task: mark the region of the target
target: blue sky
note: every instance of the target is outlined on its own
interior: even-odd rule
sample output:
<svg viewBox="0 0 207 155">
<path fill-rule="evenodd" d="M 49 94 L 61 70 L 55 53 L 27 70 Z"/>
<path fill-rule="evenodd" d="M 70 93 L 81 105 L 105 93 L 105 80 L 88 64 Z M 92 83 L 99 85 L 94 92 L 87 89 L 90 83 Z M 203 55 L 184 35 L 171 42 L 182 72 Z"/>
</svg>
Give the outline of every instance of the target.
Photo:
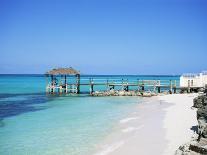
<svg viewBox="0 0 207 155">
<path fill-rule="evenodd" d="M 71 66 L 79 70 L 85 74 L 179 74 L 185 72 L 198 72 L 207 69 L 207 64 L 206 60 L 207 52 L 207 0 L 70 0 L 0 0 L 0 73 L 43 73 L 52 68 L 57 67 L 66 67 Z"/>
</svg>

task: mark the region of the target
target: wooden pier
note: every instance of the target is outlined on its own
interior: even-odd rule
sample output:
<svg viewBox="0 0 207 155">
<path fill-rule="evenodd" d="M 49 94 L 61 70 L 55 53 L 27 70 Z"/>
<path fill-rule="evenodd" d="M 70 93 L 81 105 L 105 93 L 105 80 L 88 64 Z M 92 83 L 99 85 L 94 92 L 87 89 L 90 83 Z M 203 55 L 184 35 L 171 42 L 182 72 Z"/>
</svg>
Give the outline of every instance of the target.
<svg viewBox="0 0 207 155">
<path fill-rule="evenodd" d="M 114 89 L 115 91 L 116 87 L 119 87 L 119 90 L 129 91 L 131 87 L 132 88 L 136 88 L 132 90 L 144 91 L 148 91 L 150 90 L 156 92 L 161 93 L 161 89 L 169 89 L 169 92 L 172 93 L 176 93 L 176 91 L 178 88 L 178 86 L 176 86 L 176 80 L 172 81 L 172 80 L 137 80 L 137 82 L 130 82 L 121 80 L 123 81 L 121 82 L 108 82 L 111 80 L 108 80 L 104 83 L 96 83 L 91 80 L 90 79 L 90 83 L 80 84 L 81 85 L 88 85 L 90 88 L 90 94 L 92 94 L 95 90 L 94 91 L 94 86 L 101 85 L 106 86 L 106 91 L 108 91 Z"/>
<path fill-rule="evenodd" d="M 123 80 L 117 80 L 107 79 L 103 82 L 96 82 L 92 79 L 94 78 L 89 78 L 88 82 L 82 83 L 80 79 L 80 72 L 77 71 L 72 68 L 60 68 L 58 69 L 54 69 L 46 73 L 47 81 L 46 92 L 50 94 L 80 94 L 81 92 L 81 88 L 82 86 L 89 87 L 87 93 L 92 94 L 96 91 L 101 91 L 99 90 L 95 90 L 96 85 L 97 86 L 101 86 L 105 88 L 105 92 L 112 90 L 116 90 L 128 92 L 129 91 L 137 91 L 141 92 L 150 91 L 156 93 L 161 93 L 164 91 L 170 93 L 170 94 L 179 92 L 195 92 L 202 88 L 198 87 L 179 87 L 176 80 L 144 80 L 130 81 L 122 79 Z"/>
</svg>

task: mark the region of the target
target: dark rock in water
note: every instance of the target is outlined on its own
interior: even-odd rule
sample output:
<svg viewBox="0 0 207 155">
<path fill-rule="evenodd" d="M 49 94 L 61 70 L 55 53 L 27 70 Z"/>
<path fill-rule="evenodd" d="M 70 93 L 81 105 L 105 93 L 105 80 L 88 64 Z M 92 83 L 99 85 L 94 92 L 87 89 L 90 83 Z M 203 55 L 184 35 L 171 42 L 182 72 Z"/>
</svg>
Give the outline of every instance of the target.
<svg viewBox="0 0 207 155">
<path fill-rule="evenodd" d="M 204 92 L 207 92 L 207 87 L 206 87 L 203 94 L 202 95 L 195 98 L 193 102 L 195 102 L 194 103 L 193 107 L 197 108 L 197 112 L 198 130 L 198 138 L 195 139 L 190 142 L 179 147 L 175 154 L 178 155 L 207 155 L 207 94 Z"/>
</svg>

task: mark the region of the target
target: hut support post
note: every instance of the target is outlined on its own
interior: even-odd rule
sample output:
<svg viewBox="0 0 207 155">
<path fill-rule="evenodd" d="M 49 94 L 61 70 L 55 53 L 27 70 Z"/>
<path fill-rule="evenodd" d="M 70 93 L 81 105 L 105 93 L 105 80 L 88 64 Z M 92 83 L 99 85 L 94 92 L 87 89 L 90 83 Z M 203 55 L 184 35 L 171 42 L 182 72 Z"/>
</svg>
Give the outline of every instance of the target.
<svg viewBox="0 0 207 155">
<path fill-rule="evenodd" d="M 64 79 L 65 91 L 66 94 L 67 92 L 67 76 L 65 74 Z"/>
<path fill-rule="evenodd" d="M 50 92 L 53 93 L 54 93 L 54 79 L 53 75 L 51 75 L 51 79 L 52 83 L 51 87 L 52 87 Z"/>
<path fill-rule="evenodd" d="M 50 92 L 49 91 L 49 90 L 48 77 L 46 75 L 46 93 Z"/>
<path fill-rule="evenodd" d="M 67 76 L 65 74 L 65 80 L 64 78 L 65 81 L 64 83 L 66 86 L 67 82 Z"/>
<path fill-rule="evenodd" d="M 66 83 L 65 90 L 66 95 L 68 92 L 68 85 Z"/>
<path fill-rule="evenodd" d="M 75 75 L 77 76 L 77 94 L 80 94 L 80 74 Z"/>
<path fill-rule="evenodd" d="M 60 86 L 60 94 L 62 94 L 62 86 Z"/>
</svg>

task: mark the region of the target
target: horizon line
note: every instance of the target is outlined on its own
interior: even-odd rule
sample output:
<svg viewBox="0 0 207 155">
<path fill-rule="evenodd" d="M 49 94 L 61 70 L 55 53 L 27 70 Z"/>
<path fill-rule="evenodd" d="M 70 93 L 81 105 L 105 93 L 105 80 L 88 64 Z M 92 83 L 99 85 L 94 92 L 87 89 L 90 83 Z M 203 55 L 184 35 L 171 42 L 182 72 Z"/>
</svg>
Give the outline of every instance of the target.
<svg viewBox="0 0 207 155">
<path fill-rule="evenodd" d="M 105 75 L 110 76 L 181 76 L 181 74 L 81 74 L 79 75 L 89 76 L 87 75 L 100 76 L 107 76 Z M 45 72 L 44 74 L 42 73 L 0 73 L 0 75 L 45 75 Z"/>
</svg>

